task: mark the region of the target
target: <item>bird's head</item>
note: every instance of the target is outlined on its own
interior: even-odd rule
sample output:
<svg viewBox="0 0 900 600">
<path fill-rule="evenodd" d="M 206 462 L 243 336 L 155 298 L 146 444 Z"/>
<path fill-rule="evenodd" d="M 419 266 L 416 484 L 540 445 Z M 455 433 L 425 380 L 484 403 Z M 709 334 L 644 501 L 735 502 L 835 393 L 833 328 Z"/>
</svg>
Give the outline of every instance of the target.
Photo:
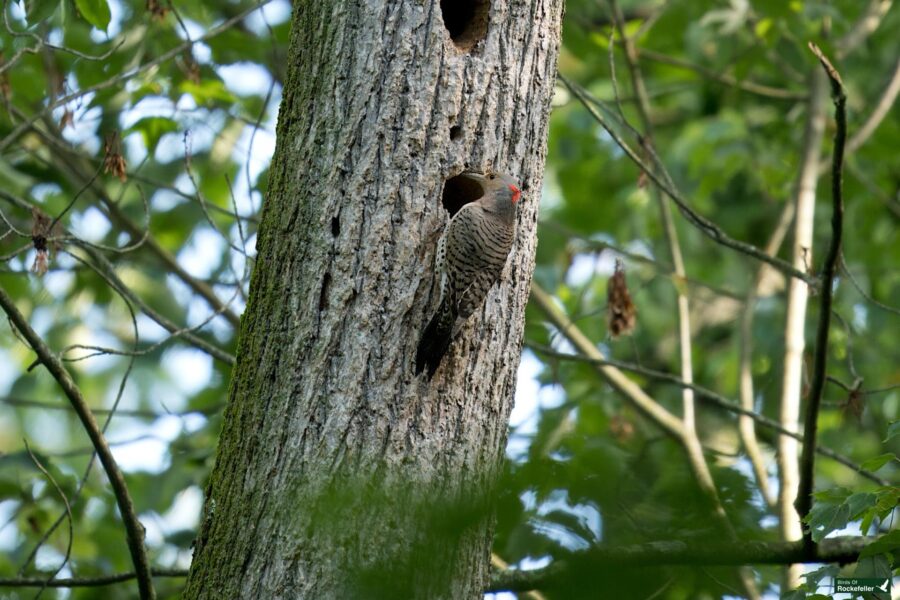
<svg viewBox="0 0 900 600">
<path fill-rule="evenodd" d="M 485 174 L 470 172 L 463 173 L 457 178 L 465 180 L 469 185 L 477 185 L 481 192 L 476 199 L 494 212 L 514 210 L 522 195 L 521 191 L 516 181 L 510 175 L 491 171 Z"/>
<path fill-rule="evenodd" d="M 515 205 L 521 199 L 521 192 L 515 180 L 511 176 L 501 173 L 490 172 L 486 176 L 488 183 L 488 187 L 493 190 L 497 190 L 502 199 Z"/>
</svg>

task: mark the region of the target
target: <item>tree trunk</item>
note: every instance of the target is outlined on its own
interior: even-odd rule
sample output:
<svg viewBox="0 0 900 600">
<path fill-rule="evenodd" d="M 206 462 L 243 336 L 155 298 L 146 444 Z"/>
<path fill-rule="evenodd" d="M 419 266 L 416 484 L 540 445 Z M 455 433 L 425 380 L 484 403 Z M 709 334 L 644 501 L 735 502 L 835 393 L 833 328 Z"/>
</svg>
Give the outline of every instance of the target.
<svg viewBox="0 0 900 600">
<path fill-rule="evenodd" d="M 295 3 L 288 71 L 278 125 L 278 140 L 257 245 L 258 252 L 229 400 L 185 598 L 477 598 L 487 583 L 492 532 L 491 492 L 502 464 L 532 268 L 550 100 L 555 82 L 562 0 L 354 1 L 312 0 Z M 522 185 L 516 241 L 500 282 L 460 334 L 431 383 L 412 372 L 417 339 L 437 301 L 432 271 L 437 238 L 448 217 L 441 200 L 444 181 L 466 169 L 492 168 L 512 174 Z"/>
</svg>

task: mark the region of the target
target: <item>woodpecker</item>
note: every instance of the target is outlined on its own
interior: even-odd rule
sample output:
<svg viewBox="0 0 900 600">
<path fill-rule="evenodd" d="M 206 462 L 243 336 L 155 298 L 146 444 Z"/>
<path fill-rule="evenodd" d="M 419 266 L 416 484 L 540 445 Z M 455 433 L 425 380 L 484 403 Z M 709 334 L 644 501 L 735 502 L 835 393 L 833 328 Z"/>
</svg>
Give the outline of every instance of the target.
<svg viewBox="0 0 900 600">
<path fill-rule="evenodd" d="M 477 199 L 463 206 L 451 219 L 439 241 L 435 262 L 435 271 L 440 287 L 440 304 L 421 336 L 416 355 L 416 375 L 427 368 L 428 378 L 432 377 L 455 336 L 466 320 L 483 304 L 489 290 L 499 278 L 513 243 L 515 232 L 517 204 L 521 196 L 521 191 L 510 176 L 498 173 L 465 173 L 460 176 L 479 187 L 482 194 Z"/>
</svg>

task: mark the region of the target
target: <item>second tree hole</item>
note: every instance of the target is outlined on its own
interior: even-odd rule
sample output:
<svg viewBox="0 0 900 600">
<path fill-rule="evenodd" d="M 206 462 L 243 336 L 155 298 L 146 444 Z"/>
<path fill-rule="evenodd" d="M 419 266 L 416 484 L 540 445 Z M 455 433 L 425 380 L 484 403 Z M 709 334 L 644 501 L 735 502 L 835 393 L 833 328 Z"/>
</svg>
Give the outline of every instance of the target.
<svg viewBox="0 0 900 600">
<path fill-rule="evenodd" d="M 490 0 L 441 0 L 440 5 L 445 26 L 453 42 L 460 50 L 468 52 L 487 35 L 490 6 Z"/>
<path fill-rule="evenodd" d="M 444 207 L 448 212 L 451 218 L 466 204 L 479 199 L 484 195 L 484 190 L 480 184 L 472 178 L 463 173 L 449 179 L 445 182 L 442 194 L 442 203 Z"/>
</svg>

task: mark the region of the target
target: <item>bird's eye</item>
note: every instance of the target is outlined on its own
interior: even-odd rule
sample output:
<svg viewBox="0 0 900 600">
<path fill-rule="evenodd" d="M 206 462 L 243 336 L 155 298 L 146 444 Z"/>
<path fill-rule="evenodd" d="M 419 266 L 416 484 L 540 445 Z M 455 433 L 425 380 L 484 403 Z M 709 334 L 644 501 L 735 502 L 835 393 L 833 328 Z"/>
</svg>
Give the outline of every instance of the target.
<svg viewBox="0 0 900 600">
<path fill-rule="evenodd" d="M 489 179 L 494 180 L 496 177 L 496 175 L 494 174 L 490 174 L 489 177 Z"/>
</svg>

